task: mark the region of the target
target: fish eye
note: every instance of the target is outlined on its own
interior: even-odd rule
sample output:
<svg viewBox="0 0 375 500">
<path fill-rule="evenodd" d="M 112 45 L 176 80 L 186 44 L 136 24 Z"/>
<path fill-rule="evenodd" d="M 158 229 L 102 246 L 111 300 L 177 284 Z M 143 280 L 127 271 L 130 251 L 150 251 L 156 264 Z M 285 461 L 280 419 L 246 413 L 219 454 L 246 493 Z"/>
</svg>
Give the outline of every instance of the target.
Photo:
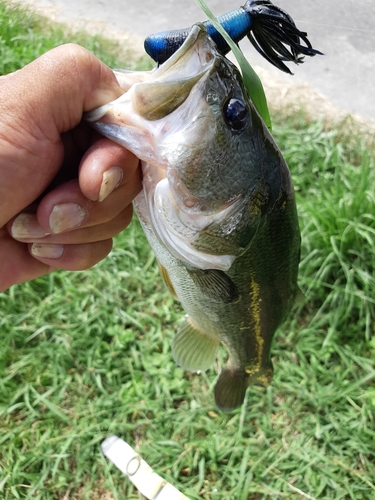
<svg viewBox="0 0 375 500">
<path fill-rule="evenodd" d="M 240 131 L 244 129 L 247 123 L 247 119 L 248 115 L 247 109 L 244 103 L 240 100 L 236 98 L 230 98 L 226 103 L 224 107 L 224 117 L 227 123 L 232 129 L 236 131 Z"/>
</svg>

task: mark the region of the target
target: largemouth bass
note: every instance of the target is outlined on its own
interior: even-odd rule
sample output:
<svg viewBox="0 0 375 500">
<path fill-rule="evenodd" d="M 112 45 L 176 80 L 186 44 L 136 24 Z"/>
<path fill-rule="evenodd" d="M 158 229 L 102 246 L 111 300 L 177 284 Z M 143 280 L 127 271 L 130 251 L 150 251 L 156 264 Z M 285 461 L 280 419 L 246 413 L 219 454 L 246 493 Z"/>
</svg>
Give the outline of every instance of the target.
<svg viewBox="0 0 375 500">
<path fill-rule="evenodd" d="M 98 131 L 127 148 L 142 160 L 143 176 L 143 192 L 135 199 L 135 208 L 147 237 L 156 255 L 163 278 L 172 295 L 180 301 L 188 316 L 173 340 L 172 349 L 174 360 L 186 370 L 204 371 L 214 363 L 218 346 L 222 342 L 229 352 L 229 359 L 216 384 L 215 397 L 217 406 L 226 412 L 242 405 L 249 384 L 269 385 L 274 374 L 269 352 L 273 335 L 290 310 L 297 292 L 297 276 L 300 252 L 300 236 L 293 188 L 289 169 L 273 139 L 248 96 L 237 68 L 219 53 L 202 25 L 195 25 L 181 48 L 159 68 L 148 74 L 139 74 L 135 85 L 132 74 L 117 74 L 126 91 L 120 98 L 89 113 L 86 117 Z"/>
</svg>

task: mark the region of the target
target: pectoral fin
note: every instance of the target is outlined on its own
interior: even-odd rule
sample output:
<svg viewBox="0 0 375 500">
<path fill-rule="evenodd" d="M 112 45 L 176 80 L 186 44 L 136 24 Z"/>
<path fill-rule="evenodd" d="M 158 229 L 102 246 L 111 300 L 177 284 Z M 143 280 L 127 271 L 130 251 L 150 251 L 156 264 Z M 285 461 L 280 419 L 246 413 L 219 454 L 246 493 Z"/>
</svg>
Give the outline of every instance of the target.
<svg viewBox="0 0 375 500">
<path fill-rule="evenodd" d="M 187 269 L 189 275 L 202 293 L 216 302 L 229 303 L 235 302 L 239 298 L 239 294 L 236 285 L 224 271 L 216 269 L 200 270 L 202 269 L 191 269 Z"/>
<path fill-rule="evenodd" d="M 175 336 L 172 343 L 172 354 L 175 361 L 183 368 L 190 371 L 202 371 L 206 370 L 214 363 L 219 341 L 214 338 L 209 336 L 200 330 L 191 322 L 189 317 L 181 327 Z"/>
</svg>

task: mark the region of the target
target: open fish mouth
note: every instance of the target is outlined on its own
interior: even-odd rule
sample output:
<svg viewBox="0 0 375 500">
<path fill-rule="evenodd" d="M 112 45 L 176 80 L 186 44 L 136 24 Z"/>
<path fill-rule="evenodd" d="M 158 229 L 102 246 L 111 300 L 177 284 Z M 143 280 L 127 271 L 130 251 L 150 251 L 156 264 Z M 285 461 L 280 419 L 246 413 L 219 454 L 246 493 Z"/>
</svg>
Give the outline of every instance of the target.
<svg viewBox="0 0 375 500">
<path fill-rule="evenodd" d="M 146 120 L 153 121 L 165 118 L 184 102 L 197 82 L 213 68 L 217 51 L 216 46 L 208 36 L 202 25 L 194 25 L 188 37 L 182 47 L 162 65 L 154 71 L 150 72 L 150 76 L 143 82 L 134 84 L 128 92 L 116 100 L 93 110 L 85 114 L 85 119 L 90 122 L 97 122 L 130 126 L 136 126 L 140 124 L 134 122 L 134 117 L 138 116 Z M 109 136 L 107 129 L 105 135 Z M 96 123 L 96 128 L 100 129 Z"/>
</svg>

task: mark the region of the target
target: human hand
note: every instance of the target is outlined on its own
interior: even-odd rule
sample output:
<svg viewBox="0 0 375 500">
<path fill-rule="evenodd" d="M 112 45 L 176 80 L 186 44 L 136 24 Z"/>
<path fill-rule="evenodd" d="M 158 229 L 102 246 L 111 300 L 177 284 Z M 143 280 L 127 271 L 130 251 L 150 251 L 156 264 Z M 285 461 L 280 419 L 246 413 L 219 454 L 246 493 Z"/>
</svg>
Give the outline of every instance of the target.
<svg viewBox="0 0 375 500">
<path fill-rule="evenodd" d="M 21 70 L 0 78 L 1 113 L 0 122 L 0 292 L 13 284 L 30 280 L 56 269 L 79 270 L 90 267 L 105 257 L 112 248 L 112 238 L 129 224 L 132 214 L 131 202 L 141 189 L 141 176 L 138 159 L 123 148 L 100 136 L 81 120 L 83 113 L 119 97 L 122 93 L 111 70 L 83 48 L 69 44 L 52 50 Z"/>
</svg>

